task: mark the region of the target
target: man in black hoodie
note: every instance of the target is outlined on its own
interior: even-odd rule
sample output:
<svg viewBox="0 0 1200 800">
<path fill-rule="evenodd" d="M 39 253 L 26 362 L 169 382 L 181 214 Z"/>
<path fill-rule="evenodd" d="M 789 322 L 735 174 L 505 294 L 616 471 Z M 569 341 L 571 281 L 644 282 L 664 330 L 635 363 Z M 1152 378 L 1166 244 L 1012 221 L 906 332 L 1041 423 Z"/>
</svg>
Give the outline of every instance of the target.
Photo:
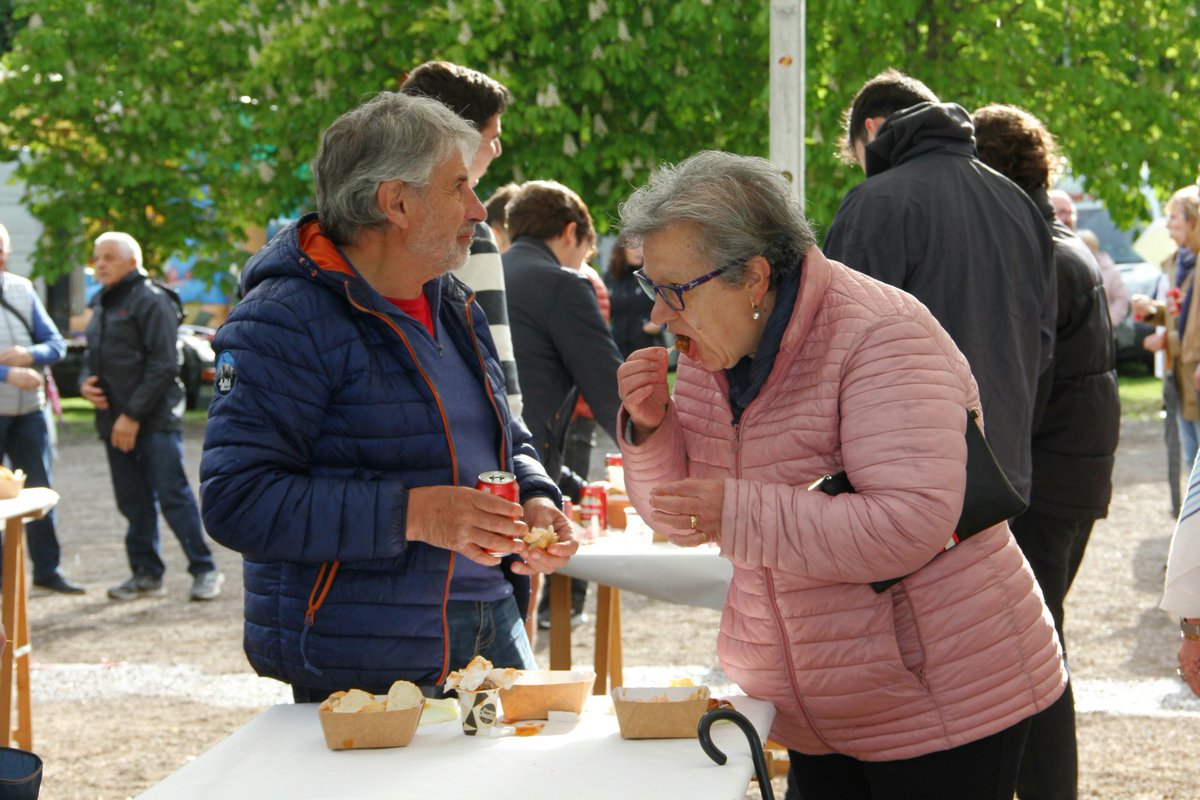
<svg viewBox="0 0 1200 800">
<path fill-rule="evenodd" d="M 920 81 L 890 69 L 867 82 L 857 94 L 848 113 L 844 154 L 862 166 L 868 178 L 845 195 L 822 248 L 827 256 L 915 295 L 929 308 L 968 359 L 979 386 L 989 442 L 1013 486 L 1028 499 L 1032 467 L 1030 443 L 1034 426 L 1039 376 L 1050 367 L 1055 329 L 1055 283 L 1050 235 L 1038 209 L 1016 185 L 977 160 L 970 115 L 957 104 L 943 103 Z"/>
</svg>

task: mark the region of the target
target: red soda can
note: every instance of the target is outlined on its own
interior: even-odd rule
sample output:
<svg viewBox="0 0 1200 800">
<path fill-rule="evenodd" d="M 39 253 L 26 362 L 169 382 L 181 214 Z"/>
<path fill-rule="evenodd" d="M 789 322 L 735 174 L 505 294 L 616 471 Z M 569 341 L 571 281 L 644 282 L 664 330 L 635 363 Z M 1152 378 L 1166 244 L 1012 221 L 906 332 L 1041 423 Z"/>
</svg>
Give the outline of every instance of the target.
<svg viewBox="0 0 1200 800">
<path fill-rule="evenodd" d="M 569 496 L 564 496 L 562 510 L 564 515 L 570 520 L 575 520 L 575 506 L 572 500 Z"/>
<path fill-rule="evenodd" d="M 501 497 L 514 503 L 519 503 L 519 489 L 516 476 L 506 471 L 489 471 L 480 474 L 477 479 L 476 489 Z M 509 553 L 485 548 L 485 552 L 491 555 L 502 557 Z"/>
<path fill-rule="evenodd" d="M 587 529 L 593 526 L 592 520 L 597 521 L 593 524 L 602 534 L 607 528 L 607 487 L 601 483 L 591 483 L 584 486 L 580 493 L 580 523 L 583 528 Z"/>
<path fill-rule="evenodd" d="M 490 471 L 479 474 L 477 481 L 476 489 L 501 497 L 514 503 L 519 503 L 519 489 L 516 477 L 513 473 L 502 471 Z"/>
</svg>

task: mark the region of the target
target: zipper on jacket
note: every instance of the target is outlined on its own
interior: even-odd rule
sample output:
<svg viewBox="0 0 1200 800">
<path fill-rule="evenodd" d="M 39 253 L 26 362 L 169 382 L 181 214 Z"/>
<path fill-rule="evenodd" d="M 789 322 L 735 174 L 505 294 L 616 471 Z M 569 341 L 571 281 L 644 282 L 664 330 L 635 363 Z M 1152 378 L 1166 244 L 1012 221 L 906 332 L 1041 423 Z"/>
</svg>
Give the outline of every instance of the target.
<svg viewBox="0 0 1200 800">
<path fill-rule="evenodd" d="M 772 570 L 764 566 L 764 576 L 766 584 L 766 594 L 770 603 L 773 618 L 777 625 L 784 654 L 787 678 L 797 704 L 805 721 L 813 735 L 824 745 L 832 751 L 838 751 L 822 735 L 815 724 L 804 702 L 803 697 L 795 678 L 795 669 L 786 631 L 779 609 L 776 598 Z"/>
<path fill-rule="evenodd" d="M 766 595 L 769 601 L 773 619 L 778 630 L 781 646 L 784 652 L 786 675 L 797 704 L 806 723 L 816 738 L 829 749 L 836 752 L 836 748 L 832 747 L 819 732 L 803 701 L 803 697 L 795 678 L 795 670 L 786 629 L 777 603 L 772 570 L 764 566 L 763 571 L 766 588 Z M 740 479 L 742 470 L 741 425 L 745 422 L 747 413 L 754 404 L 753 400 L 743 411 L 740 422 L 733 425 L 734 437 L 735 468 L 734 473 L 735 479 Z"/>
<path fill-rule="evenodd" d="M 350 281 L 345 281 L 344 286 L 345 295 L 352 307 L 363 313 L 377 317 L 399 337 L 422 378 L 426 383 L 434 397 L 445 432 L 451 463 L 453 485 L 458 485 L 457 457 L 449 425 L 448 416 L 436 387 L 423 368 L 408 338 L 395 322 L 383 313 L 364 307 L 352 296 Z M 455 554 L 451 551 L 441 605 L 442 611 L 443 651 L 443 666 L 435 684 L 441 685 L 449 671 L 449 660 L 450 638 L 446 608 L 448 602 L 455 558 Z"/>
</svg>

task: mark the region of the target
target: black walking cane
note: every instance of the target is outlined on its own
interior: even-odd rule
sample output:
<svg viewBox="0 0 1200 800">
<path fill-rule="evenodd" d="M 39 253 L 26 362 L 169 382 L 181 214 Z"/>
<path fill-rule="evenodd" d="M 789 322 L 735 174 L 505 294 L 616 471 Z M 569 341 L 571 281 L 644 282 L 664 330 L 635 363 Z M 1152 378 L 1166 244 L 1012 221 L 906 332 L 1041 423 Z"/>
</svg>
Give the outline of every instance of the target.
<svg viewBox="0 0 1200 800">
<path fill-rule="evenodd" d="M 761 741 L 752 723 L 741 712 L 728 708 L 716 708 L 705 713 L 701 718 L 698 725 L 698 736 L 700 744 L 705 753 L 718 765 L 724 765 L 727 761 L 727 757 L 712 741 L 710 730 L 713 723 L 720 720 L 728 720 L 736 724 L 742 731 L 749 743 L 755 770 L 763 800 L 774 800 L 770 771 L 767 764 Z"/>
</svg>

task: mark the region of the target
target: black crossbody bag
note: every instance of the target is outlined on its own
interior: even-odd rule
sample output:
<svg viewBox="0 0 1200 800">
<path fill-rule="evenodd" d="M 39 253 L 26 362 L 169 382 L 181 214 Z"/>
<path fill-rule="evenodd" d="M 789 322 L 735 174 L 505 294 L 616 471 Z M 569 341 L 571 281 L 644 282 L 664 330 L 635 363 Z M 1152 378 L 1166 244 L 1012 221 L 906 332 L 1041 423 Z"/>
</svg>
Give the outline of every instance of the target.
<svg viewBox="0 0 1200 800">
<path fill-rule="evenodd" d="M 1013 518 L 1026 510 L 1028 504 L 1016 491 L 999 465 L 978 423 L 979 412 L 974 409 L 967 409 L 966 439 L 967 447 L 966 480 L 962 511 L 954 532 L 943 549 L 947 550 L 964 540 L 1003 521 Z M 824 476 L 809 487 L 833 495 L 855 491 L 846 472 L 842 471 L 835 475 Z M 876 593 L 882 593 L 907 576 L 870 583 Z"/>
</svg>

